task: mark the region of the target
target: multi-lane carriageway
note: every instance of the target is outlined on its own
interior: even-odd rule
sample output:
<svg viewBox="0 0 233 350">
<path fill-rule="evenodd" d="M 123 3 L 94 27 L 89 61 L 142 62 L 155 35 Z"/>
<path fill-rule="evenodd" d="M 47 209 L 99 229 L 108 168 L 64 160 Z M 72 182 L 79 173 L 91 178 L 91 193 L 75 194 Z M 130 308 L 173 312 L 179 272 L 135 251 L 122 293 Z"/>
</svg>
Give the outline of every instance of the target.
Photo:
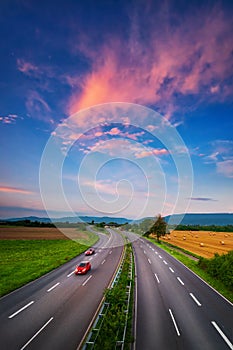
<svg viewBox="0 0 233 350">
<path fill-rule="evenodd" d="M 132 233 L 123 232 L 132 241 L 134 254 L 136 274 L 134 332 L 135 341 L 131 347 L 135 350 L 166 349 L 211 350 L 233 349 L 233 321 L 232 304 L 215 291 L 183 265 L 167 253 L 143 238 L 139 238 Z M 57 269 L 0 299 L 0 350 L 46 349 L 51 350 L 73 350 L 81 347 L 81 343 L 102 299 L 104 289 L 109 285 L 121 259 L 123 247 L 123 237 L 114 230 L 110 230 L 110 236 L 99 234 L 100 239 L 95 246 L 96 254 L 88 258 L 91 262 L 93 268 L 88 275 L 80 276 L 74 276 L 74 267 L 85 257 L 81 255 Z"/>
</svg>

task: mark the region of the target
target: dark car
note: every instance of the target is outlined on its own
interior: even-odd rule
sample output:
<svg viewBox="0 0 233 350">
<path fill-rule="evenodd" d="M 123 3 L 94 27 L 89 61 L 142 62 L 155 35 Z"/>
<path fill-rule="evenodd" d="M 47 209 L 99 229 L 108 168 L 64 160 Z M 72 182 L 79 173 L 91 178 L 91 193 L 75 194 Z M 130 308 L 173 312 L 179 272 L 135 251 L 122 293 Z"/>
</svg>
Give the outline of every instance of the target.
<svg viewBox="0 0 233 350">
<path fill-rule="evenodd" d="M 95 250 L 93 248 L 91 248 L 89 249 L 85 252 L 86 257 L 87 256 L 95 254 Z"/>
<path fill-rule="evenodd" d="M 89 261 L 84 261 L 80 263 L 78 263 L 80 264 L 76 267 L 75 272 L 76 275 L 85 274 L 90 270 L 91 270 L 91 265 Z"/>
</svg>

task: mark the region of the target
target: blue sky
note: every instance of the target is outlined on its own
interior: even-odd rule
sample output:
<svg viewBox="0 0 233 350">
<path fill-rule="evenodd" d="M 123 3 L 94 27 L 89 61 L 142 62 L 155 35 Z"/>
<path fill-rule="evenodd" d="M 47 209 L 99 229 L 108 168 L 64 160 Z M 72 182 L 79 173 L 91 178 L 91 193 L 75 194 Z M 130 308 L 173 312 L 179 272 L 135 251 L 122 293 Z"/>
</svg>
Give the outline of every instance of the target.
<svg viewBox="0 0 233 350">
<path fill-rule="evenodd" d="M 1 103 L 0 118 L 1 175 L 0 180 L 0 218 L 19 217 L 31 215 L 59 217 L 65 215 L 105 215 L 132 218 L 179 213 L 233 212 L 233 46 L 232 42 L 233 26 L 233 1 L 167 1 L 163 4 L 159 1 L 60 1 L 9 0 L 0 2 L 1 67 L 0 88 Z"/>
</svg>

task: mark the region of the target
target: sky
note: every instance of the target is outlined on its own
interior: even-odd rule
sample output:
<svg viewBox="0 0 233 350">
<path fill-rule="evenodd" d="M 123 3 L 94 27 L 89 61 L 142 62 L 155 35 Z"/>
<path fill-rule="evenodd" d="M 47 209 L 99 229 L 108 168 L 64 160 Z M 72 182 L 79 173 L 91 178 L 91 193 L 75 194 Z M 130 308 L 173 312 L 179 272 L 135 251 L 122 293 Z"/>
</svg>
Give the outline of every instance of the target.
<svg viewBox="0 0 233 350">
<path fill-rule="evenodd" d="M 0 80 L 0 218 L 31 216 L 48 216 L 52 218 L 77 215 L 126 217 L 133 220 L 144 217 L 177 213 L 224 213 L 233 212 L 233 26 L 233 1 L 174 1 L 120 0 L 112 1 L 68 0 L 64 1 L 4 0 L 0 4 L 1 69 Z"/>
</svg>

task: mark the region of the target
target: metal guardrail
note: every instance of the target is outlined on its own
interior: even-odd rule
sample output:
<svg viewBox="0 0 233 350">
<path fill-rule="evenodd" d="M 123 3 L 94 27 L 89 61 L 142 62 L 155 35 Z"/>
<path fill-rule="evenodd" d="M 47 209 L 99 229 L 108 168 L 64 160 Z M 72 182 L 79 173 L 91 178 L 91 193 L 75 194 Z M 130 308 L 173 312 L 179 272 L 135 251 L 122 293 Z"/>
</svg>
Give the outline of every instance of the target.
<svg viewBox="0 0 233 350">
<path fill-rule="evenodd" d="M 88 335 L 87 339 L 82 348 L 82 350 L 92 350 L 94 347 L 103 323 L 108 311 L 109 307 L 109 303 L 104 301 L 89 334 Z M 128 285 L 126 287 L 126 307 L 124 311 L 125 313 L 125 321 L 123 333 L 121 340 L 116 341 L 115 349 L 119 349 L 123 350 L 124 348 L 125 339 L 127 327 L 130 302 L 132 286 L 133 269 L 132 268 L 132 251 L 130 257 L 130 264 L 128 273 L 129 281 Z M 112 282 L 110 288 L 111 289 L 117 284 L 120 278 L 123 267 L 125 260 L 125 251 L 124 253 L 124 257 Z"/>
</svg>

